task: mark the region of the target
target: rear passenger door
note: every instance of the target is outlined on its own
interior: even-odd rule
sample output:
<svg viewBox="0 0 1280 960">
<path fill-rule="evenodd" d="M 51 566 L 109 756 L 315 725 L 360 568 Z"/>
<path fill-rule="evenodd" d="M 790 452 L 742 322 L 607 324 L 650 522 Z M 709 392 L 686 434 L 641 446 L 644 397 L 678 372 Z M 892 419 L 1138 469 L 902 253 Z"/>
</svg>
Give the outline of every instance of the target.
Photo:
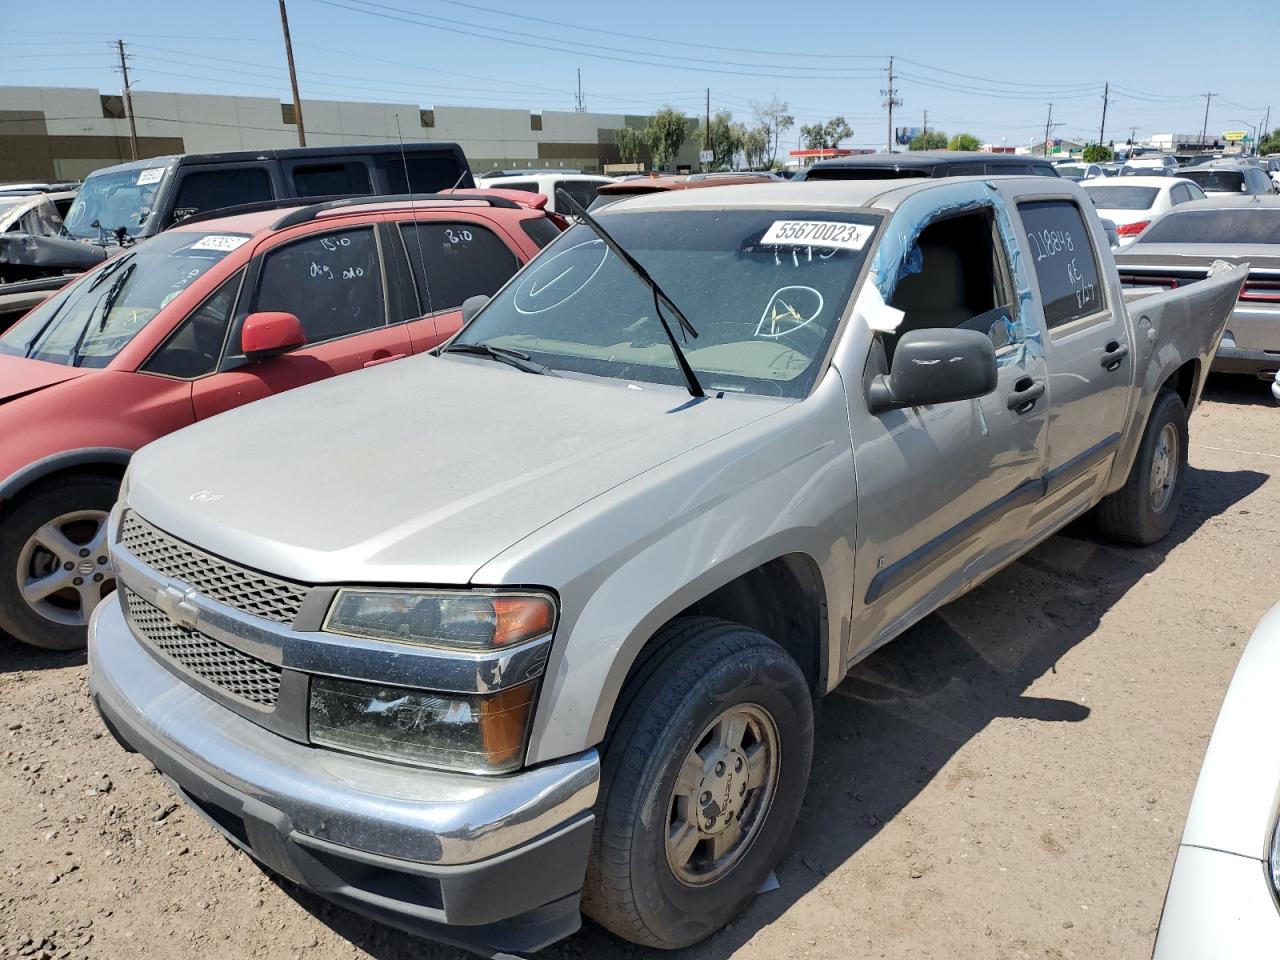
<svg viewBox="0 0 1280 960">
<path fill-rule="evenodd" d="M 393 224 L 401 239 L 404 254 L 410 266 L 418 302 L 418 318 L 408 325 L 414 352 L 430 350 L 455 334 L 461 328 L 461 307 L 464 301 L 475 295 L 491 296 L 523 265 L 506 239 L 495 229 L 472 220 L 421 219 Z"/>
<path fill-rule="evenodd" d="M 271 172 L 264 163 L 245 163 L 180 166 L 174 187 L 174 198 L 169 223 L 175 223 L 193 215 L 227 207 L 270 200 L 277 195 Z"/>
<path fill-rule="evenodd" d="M 1129 399 L 1134 366 L 1123 305 L 1110 303 L 1100 247 L 1106 239 L 1095 235 L 1073 196 L 1065 194 L 1059 197 L 1016 198 L 1015 206 L 1023 228 L 1020 240 L 1037 290 L 1047 329 L 1044 349 L 1048 372 L 1049 423 L 1044 496 L 1032 519 L 1033 533 L 1057 524 L 1090 506 L 1107 474 L 1119 445 Z"/>
<path fill-rule="evenodd" d="M 197 382 L 193 399 L 198 419 L 293 387 L 404 357 L 412 351 L 406 323 L 392 323 L 388 306 L 390 299 L 380 237 L 373 223 L 310 234 L 272 247 L 251 261 L 244 289 L 238 303 L 218 374 Z M 250 362 L 241 352 L 241 328 L 248 313 L 282 310 L 298 316 L 307 339 L 305 346 L 284 355 Z"/>
</svg>

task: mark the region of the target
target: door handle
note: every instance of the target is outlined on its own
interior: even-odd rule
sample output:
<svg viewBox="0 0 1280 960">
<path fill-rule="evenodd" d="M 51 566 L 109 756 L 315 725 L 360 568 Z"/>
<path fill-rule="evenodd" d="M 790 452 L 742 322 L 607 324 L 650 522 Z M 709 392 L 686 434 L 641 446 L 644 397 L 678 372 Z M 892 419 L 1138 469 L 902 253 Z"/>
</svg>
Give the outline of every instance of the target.
<svg viewBox="0 0 1280 960">
<path fill-rule="evenodd" d="M 1108 372 L 1113 372 L 1119 368 L 1123 359 L 1129 352 L 1128 346 L 1115 341 L 1111 341 L 1106 344 L 1099 364 Z"/>
<path fill-rule="evenodd" d="M 383 364 L 400 359 L 404 358 L 407 354 L 399 353 L 376 358 L 368 361 L 363 364 L 363 368 L 368 368 Z"/>
<path fill-rule="evenodd" d="M 1014 388 L 1007 398 L 1007 407 L 1020 415 L 1030 411 L 1036 402 L 1045 392 L 1044 382 L 1030 377 L 1022 377 L 1014 384 Z"/>
</svg>

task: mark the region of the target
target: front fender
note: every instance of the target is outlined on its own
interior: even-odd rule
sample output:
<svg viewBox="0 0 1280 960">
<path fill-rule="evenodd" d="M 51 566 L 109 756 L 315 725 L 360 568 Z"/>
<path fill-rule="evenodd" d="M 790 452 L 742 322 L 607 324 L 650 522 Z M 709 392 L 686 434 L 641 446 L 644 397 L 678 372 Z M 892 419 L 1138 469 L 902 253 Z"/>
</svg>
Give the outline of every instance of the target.
<svg viewBox="0 0 1280 960">
<path fill-rule="evenodd" d="M 18 469 L 0 481 L 0 502 L 10 499 L 42 477 L 70 468 L 98 464 L 126 467 L 134 451 L 116 447 L 87 447 L 63 451 L 45 456 Z"/>
<path fill-rule="evenodd" d="M 575 753 L 602 740 L 625 678 L 647 642 L 663 624 L 717 588 L 781 555 L 801 554 L 817 565 L 827 597 L 826 649 L 818 651 L 824 691 L 843 678 L 853 596 L 853 543 L 856 524 L 856 487 L 845 400 L 840 378 L 833 372 L 810 397 L 654 469 L 585 504 L 499 556 L 476 573 L 476 584 L 550 584 L 560 593 L 561 617 L 543 684 L 527 757 L 531 764 Z"/>
</svg>

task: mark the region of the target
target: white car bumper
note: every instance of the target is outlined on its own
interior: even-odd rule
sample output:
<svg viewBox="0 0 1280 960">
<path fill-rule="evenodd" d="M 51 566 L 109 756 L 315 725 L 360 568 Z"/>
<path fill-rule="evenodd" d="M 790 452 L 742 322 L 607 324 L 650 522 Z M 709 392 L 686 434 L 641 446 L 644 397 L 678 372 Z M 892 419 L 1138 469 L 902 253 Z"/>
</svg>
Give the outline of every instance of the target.
<svg viewBox="0 0 1280 960">
<path fill-rule="evenodd" d="M 1248 960 L 1280 956 L 1280 910 L 1272 893 L 1266 863 L 1256 859 L 1198 847 L 1182 846 L 1178 853 L 1156 941 L 1153 960 Z"/>
</svg>

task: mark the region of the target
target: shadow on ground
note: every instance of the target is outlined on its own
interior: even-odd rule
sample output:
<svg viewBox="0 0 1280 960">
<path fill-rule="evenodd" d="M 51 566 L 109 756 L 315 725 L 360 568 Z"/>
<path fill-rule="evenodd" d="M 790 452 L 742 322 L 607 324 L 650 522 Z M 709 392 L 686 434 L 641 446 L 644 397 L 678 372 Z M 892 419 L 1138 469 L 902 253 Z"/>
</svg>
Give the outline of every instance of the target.
<svg viewBox="0 0 1280 960">
<path fill-rule="evenodd" d="M 36 648 L 20 642 L 0 630 L 0 674 L 63 668 L 81 666 L 86 662 L 85 650 L 69 651 L 55 651 Z"/>
<path fill-rule="evenodd" d="M 1225 404 L 1275 406 L 1276 402 L 1270 390 L 1271 379 L 1264 380 L 1242 375 L 1211 374 L 1207 379 L 1202 394 L 1202 399 Z"/>
</svg>

